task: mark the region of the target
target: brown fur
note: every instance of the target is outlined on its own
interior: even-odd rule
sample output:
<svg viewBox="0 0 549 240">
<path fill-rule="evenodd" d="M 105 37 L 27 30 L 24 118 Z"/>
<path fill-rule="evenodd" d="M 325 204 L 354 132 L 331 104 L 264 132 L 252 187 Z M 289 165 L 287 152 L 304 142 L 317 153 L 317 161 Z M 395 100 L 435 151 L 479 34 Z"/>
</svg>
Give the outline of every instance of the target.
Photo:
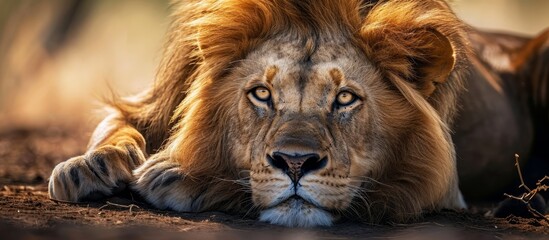
<svg viewBox="0 0 549 240">
<path fill-rule="evenodd" d="M 440 145 L 452 146 L 447 132 L 432 132 L 439 124 L 446 125 L 453 117 L 457 93 L 461 90 L 459 76 L 464 72 L 467 50 L 463 25 L 443 3 L 427 1 L 393 1 L 375 6 L 362 5 L 357 1 L 318 1 L 311 4 L 285 1 L 221 1 L 212 5 L 203 3 L 183 4 L 176 10 L 176 19 L 172 27 L 168 45 L 152 95 L 139 110 L 137 126 L 145 130 L 146 135 L 159 136 L 168 131 L 170 111 L 175 111 L 171 118 L 176 124 L 166 149 L 171 159 L 178 160 L 186 170 L 198 176 L 227 175 L 236 178 L 237 170 L 233 163 L 226 145 L 223 141 L 227 136 L 225 124 L 230 114 L 223 112 L 237 112 L 232 106 L 223 106 L 223 97 L 232 95 L 230 88 L 210 86 L 224 84 L 215 80 L 223 76 L 235 61 L 241 59 L 252 49 L 264 40 L 283 32 L 296 32 L 308 39 L 314 38 L 318 31 L 347 35 L 363 46 L 364 51 L 410 102 L 401 107 L 406 109 L 408 104 L 413 104 L 422 111 L 417 117 L 406 116 L 406 110 L 393 113 L 398 118 L 416 119 L 422 123 L 414 126 L 422 135 L 391 143 L 400 152 L 393 152 L 395 160 L 412 157 L 406 166 L 386 166 L 382 177 L 400 176 L 391 183 L 381 181 L 392 187 L 376 192 L 393 214 L 405 219 L 401 214 L 415 215 L 426 205 L 436 205 L 449 181 L 455 181 L 452 148 L 440 149 Z M 450 80 L 431 96 L 428 102 L 412 90 L 413 86 L 402 79 L 409 79 L 413 82 L 418 76 L 410 59 L 429 62 L 431 42 L 420 42 L 431 30 L 437 31 L 451 40 L 458 61 Z M 394 128 L 386 131 L 403 131 L 398 119 L 387 119 L 386 123 L 395 123 Z M 155 116 L 152 120 L 143 109 L 161 109 L 148 114 Z M 202 99 L 220 99 L 214 103 L 205 103 Z M 368 12 L 365 21 L 359 14 Z M 398 111 L 398 107 L 392 105 L 386 107 Z M 124 112 L 132 113 L 130 109 L 123 108 Z M 432 161 L 425 164 L 421 159 Z M 205 130 L 211 133 L 204 137 Z M 440 162 L 441 157 L 449 160 Z M 228 192 L 233 192 L 232 188 L 227 188 Z M 185 96 L 180 93 L 192 93 Z M 151 143 L 155 147 L 161 144 Z"/>
<path fill-rule="evenodd" d="M 360 135 L 341 144 L 349 157 L 331 161 L 326 170 L 321 170 L 305 182 L 325 190 L 325 194 L 338 192 L 348 201 L 318 198 L 320 202 L 335 211 L 360 210 L 359 215 L 368 215 L 368 221 L 388 220 L 404 221 L 418 217 L 424 211 L 460 207 L 454 152 L 449 128 L 455 115 L 457 97 L 462 90 L 462 79 L 466 70 L 469 48 L 465 35 L 466 28 L 455 16 L 443 1 L 403 0 L 380 1 L 334 0 L 303 1 L 239 0 L 197 1 L 174 3 L 175 13 L 164 54 L 155 83 L 151 90 L 134 99 L 114 101 L 114 105 L 126 123 L 141 133 L 128 135 L 130 139 L 146 139 L 145 155 L 152 155 L 135 173 L 136 190 L 145 195 L 160 194 L 149 187 L 155 180 L 148 177 L 158 163 L 176 163 L 183 180 L 177 189 L 163 189 L 162 196 L 171 194 L 181 199 L 190 199 L 191 211 L 220 210 L 246 212 L 250 209 L 248 189 L 236 183 L 247 173 L 251 174 L 252 199 L 259 209 L 266 208 L 258 189 L 269 190 L 268 182 L 285 185 L 264 160 L 257 159 L 255 151 L 267 150 L 251 146 L 258 142 L 254 135 L 262 135 L 269 146 L 277 144 L 268 141 L 277 137 L 262 119 L 256 119 L 235 97 L 241 96 L 242 83 L 238 81 L 243 59 L 277 47 L 276 43 L 280 40 L 280 54 L 305 61 L 328 61 L 330 56 L 349 55 L 360 61 L 370 62 L 375 70 L 367 81 L 374 94 L 362 100 L 373 110 L 356 109 L 362 114 L 356 121 L 363 124 L 355 129 L 345 129 L 344 125 L 331 126 L 319 112 L 311 112 L 308 119 L 318 119 L 303 125 L 303 135 L 320 136 L 319 129 L 336 128 L 338 132 L 332 139 L 352 136 L 354 130 L 369 131 L 370 135 Z M 331 69 L 329 73 L 335 86 L 351 81 L 353 74 Z M 259 77 L 276 81 L 278 75 L 287 74 L 279 68 L 267 67 Z M 106 145 L 114 145 L 123 140 L 101 136 L 90 151 Z M 363 154 L 376 156 L 374 163 L 366 169 Z M 340 52 L 328 50 L 331 42 L 342 41 Z M 296 131 L 281 122 L 279 128 L 289 134 Z M 317 145 L 327 148 L 332 145 L 322 137 Z M 283 42 L 289 42 L 299 47 L 284 49 Z M 317 102 L 311 101 L 308 108 L 315 107 Z M 330 149 L 327 154 L 332 156 L 336 150 Z M 368 147 L 359 144 L 369 140 Z"/>
</svg>

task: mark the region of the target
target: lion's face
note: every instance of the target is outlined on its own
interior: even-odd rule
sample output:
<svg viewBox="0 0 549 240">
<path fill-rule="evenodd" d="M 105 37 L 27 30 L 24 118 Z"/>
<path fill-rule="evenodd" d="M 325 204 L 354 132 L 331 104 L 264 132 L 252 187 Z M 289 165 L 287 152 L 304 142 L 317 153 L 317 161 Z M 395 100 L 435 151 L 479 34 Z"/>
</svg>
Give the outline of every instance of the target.
<svg viewBox="0 0 549 240">
<path fill-rule="evenodd" d="M 373 141 L 379 135 L 375 119 L 380 119 L 376 107 L 376 94 L 390 96 L 375 69 L 358 49 L 345 40 L 331 40 L 318 45 L 314 53 L 298 42 L 269 41 L 255 51 L 234 70 L 233 79 L 241 84 L 238 108 L 238 129 L 235 158 L 250 168 L 250 180 L 253 203 L 262 210 L 261 219 L 273 223 L 295 226 L 330 225 L 334 217 L 331 212 L 342 211 L 350 207 L 353 200 L 361 191 L 361 186 L 371 174 L 381 168 L 378 155 L 382 151 L 374 143 L 380 144 L 384 139 Z"/>
</svg>

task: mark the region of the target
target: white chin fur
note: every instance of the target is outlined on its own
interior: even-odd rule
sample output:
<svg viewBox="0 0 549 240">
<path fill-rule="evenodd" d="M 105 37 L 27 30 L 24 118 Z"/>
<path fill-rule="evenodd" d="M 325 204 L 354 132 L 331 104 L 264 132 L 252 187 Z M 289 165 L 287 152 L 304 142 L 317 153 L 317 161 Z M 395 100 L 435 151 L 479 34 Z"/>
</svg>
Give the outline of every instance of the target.
<svg viewBox="0 0 549 240">
<path fill-rule="evenodd" d="M 327 226 L 331 226 L 334 220 L 332 215 L 328 212 L 306 203 L 301 199 L 289 199 L 289 200 L 281 204 L 270 209 L 265 210 L 260 213 L 260 221 L 267 222 L 272 224 L 281 225 L 289 227 L 304 227 Z"/>
</svg>

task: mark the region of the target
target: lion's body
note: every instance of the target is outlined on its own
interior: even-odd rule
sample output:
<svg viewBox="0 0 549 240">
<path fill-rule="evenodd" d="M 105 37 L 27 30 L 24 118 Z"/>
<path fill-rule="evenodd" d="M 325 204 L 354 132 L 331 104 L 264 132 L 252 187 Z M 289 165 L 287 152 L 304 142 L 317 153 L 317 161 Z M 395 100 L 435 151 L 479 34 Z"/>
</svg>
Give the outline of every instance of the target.
<svg viewBox="0 0 549 240">
<path fill-rule="evenodd" d="M 53 198 L 75 201 L 84 201 L 114 194 L 120 188 L 128 185 L 156 207 L 184 211 L 218 210 L 244 213 L 257 209 L 263 221 L 291 226 L 329 225 L 342 213 L 372 221 L 404 221 L 417 218 L 425 211 L 465 208 L 465 204 L 458 188 L 456 155 L 466 193 L 472 184 L 498 192 L 513 173 L 508 170 L 500 171 L 502 162 L 517 153 L 528 155 L 534 140 L 534 113 L 546 112 L 547 69 L 524 70 L 530 61 L 547 61 L 547 37 L 541 36 L 534 45 L 530 39 L 491 35 L 467 29 L 442 1 L 397 0 L 385 1 L 275 1 L 214 0 L 210 1 L 188 1 L 177 5 L 165 52 L 154 87 L 134 99 L 113 101 L 114 112 L 96 129 L 87 153 L 59 164 L 52 173 L 49 192 Z M 476 183 L 485 173 L 497 171 L 503 181 Z"/>
<path fill-rule="evenodd" d="M 469 199 L 501 198 L 504 190 L 511 191 L 510 183 L 516 183 L 517 176 L 514 164 L 514 154 L 520 154 L 522 164 L 534 157 L 533 164 L 540 169 L 536 173 L 529 171 L 527 177 L 531 180 L 541 179 L 549 170 L 547 160 L 548 156 L 544 146 L 548 132 L 544 127 L 547 123 L 547 86 L 549 66 L 548 60 L 549 30 L 535 38 L 530 38 L 470 30 L 469 37 L 475 52 L 475 58 L 471 57 L 471 72 L 465 80 L 466 90 L 459 99 L 460 106 L 455 123 L 453 137 L 457 155 L 461 189 Z"/>
</svg>

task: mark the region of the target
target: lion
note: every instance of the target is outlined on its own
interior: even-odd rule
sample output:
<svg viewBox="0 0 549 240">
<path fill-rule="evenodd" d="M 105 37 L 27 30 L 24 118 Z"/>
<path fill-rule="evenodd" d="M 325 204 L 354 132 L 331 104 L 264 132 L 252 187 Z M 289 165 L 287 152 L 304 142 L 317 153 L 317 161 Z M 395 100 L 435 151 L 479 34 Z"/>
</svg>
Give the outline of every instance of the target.
<svg viewBox="0 0 549 240">
<path fill-rule="evenodd" d="M 495 166 L 501 161 L 493 151 L 527 154 L 534 138 L 529 111 L 546 111 L 547 69 L 524 69 L 527 62 L 535 61 L 548 42 L 546 34 L 534 40 L 509 36 L 498 36 L 474 30 L 457 18 L 446 2 L 439 0 L 315 0 L 294 1 L 280 0 L 193 0 L 174 3 L 175 12 L 154 86 L 138 96 L 111 100 L 111 114 L 101 122 L 93 133 L 86 153 L 59 163 L 53 170 L 49 183 L 49 194 L 52 199 L 78 202 L 92 201 L 111 196 L 128 187 L 156 208 L 188 212 L 215 210 L 239 214 L 256 214 L 261 221 L 293 227 L 330 226 L 342 217 L 374 222 L 405 222 L 420 218 L 424 213 L 447 209 L 459 210 L 467 207 L 458 184 L 458 163 L 482 161 Z M 510 132 L 506 141 L 500 141 L 496 129 L 506 123 Z M 491 128 L 483 129 L 474 124 L 479 118 L 479 112 L 486 122 L 498 120 Z M 474 179 L 484 174 L 465 168 L 464 174 Z M 489 104 L 490 94 L 498 96 L 495 107 Z M 529 110 L 513 111 L 523 106 Z M 507 91 L 521 92 L 512 96 Z"/>
</svg>

